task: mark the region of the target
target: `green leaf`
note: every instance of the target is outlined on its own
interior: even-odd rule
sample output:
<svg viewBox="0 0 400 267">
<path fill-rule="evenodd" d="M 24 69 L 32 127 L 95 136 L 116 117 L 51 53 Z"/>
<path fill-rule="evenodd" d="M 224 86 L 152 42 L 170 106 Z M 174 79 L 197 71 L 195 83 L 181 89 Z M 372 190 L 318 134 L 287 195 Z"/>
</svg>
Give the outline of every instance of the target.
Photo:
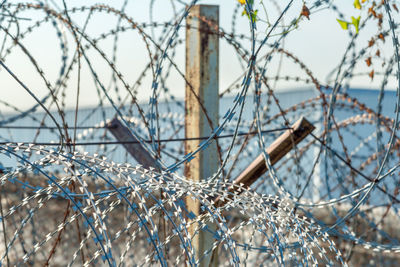
<svg viewBox="0 0 400 267">
<path fill-rule="evenodd" d="M 251 14 L 251 18 L 253 23 L 257 21 L 257 16 L 258 10 L 256 10 Z"/>
<path fill-rule="evenodd" d="M 355 19 L 352 15 L 351 20 L 352 18 L 352 23 L 355 27 L 356 33 L 360 32 L 359 31 L 360 16 L 359 16 L 356 18 Z"/>
<path fill-rule="evenodd" d="M 257 20 L 257 16 L 258 10 L 253 11 L 251 15 L 251 17 L 248 13 L 246 9 L 244 9 L 242 13 L 242 16 L 245 15 L 249 18 L 250 21 L 250 18 L 252 22 L 256 22 Z"/>
<path fill-rule="evenodd" d="M 337 19 L 338 22 L 342 28 L 342 29 L 347 30 L 348 28 L 349 22 L 348 22 L 341 20 Z"/>
<path fill-rule="evenodd" d="M 362 5 L 361 7 L 361 4 L 359 0 L 354 0 L 354 3 L 353 4 L 356 9 L 361 9 Z"/>
</svg>

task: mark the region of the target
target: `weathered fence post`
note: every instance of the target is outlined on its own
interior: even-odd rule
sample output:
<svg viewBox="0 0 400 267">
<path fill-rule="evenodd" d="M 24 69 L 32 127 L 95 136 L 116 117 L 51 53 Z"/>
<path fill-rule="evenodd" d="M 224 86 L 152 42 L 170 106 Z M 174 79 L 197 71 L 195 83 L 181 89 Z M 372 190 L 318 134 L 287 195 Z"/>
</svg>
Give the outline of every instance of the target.
<svg viewBox="0 0 400 267">
<path fill-rule="evenodd" d="M 122 144 L 131 156 L 136 159 L 137 162 L 147 169 L 151 167 L 157 170 L 161 169 L 157 165 L 156 161 L 151 155 L 148 151 L 147 152 L 133 135 L 129 129 L 125 126 L 116 118 L 115 118 L 105 126 L 114 136 L 119 142 L 122 142 Z"/>
<path fill-rule="evenodd" d="M 219 7 L 212 5 L 198 5 L 192 7 L 189 15 L 186 21 L 186 76 L 187 82 L 185 96 L 185 137 L 188 138 L 205 136 L 209 136 L 214 128 L 218 125 L 219 101 L 219 39 L 214 27 L 218 27 L 219 23 Z M 204 151 L 196 155 L 196 157 L 185 165 L 185 175 L 187 178 L 197 182 L 209 177 L 217 171 L 219 162 L 217 154 L 217 147 L 214 142 Z M 194 224 L 188 229 L 192 237 L 192 245 L 196 254 L 196 260 L 202 258 L 199 266 L 209 266 L 211 259 L 211 254 L 202 257 L 205 251 L 211 248 L 213 243 L 214 239 L 211 233 L 201 230 L 195 234 L 195 230 L 200 226 Z M 186 201 L 187 208 L 197 216 L 201 214 L 200 202 L 187 196 Z M 200 141 L 185 141 L 185 153 L 193 152 L 198 146 Z M 216 253 L 214 253 L 212 262 L 213 266 L 217 264 Z M 210 225 L 208 226 L 214 229 L 214 226 Z M 204 110 L 208 113 L 206 117 Z"/>
<path fill-rule="evenodd" d="M 298 144 L 308 136 L 315 128 L 308 120 L 303 117 L 301 117 L 292 127 L 286 131 L 281 135 L 266 149 L 271 165 L 274 165 L 281 159 L 291 150 Z M 245 188 L 248 188 L 255 182 L 268 170 L 265 161 L 263 153 L 262 153 L 243 171 L 239 175 L 233 182 L 234 185 L 241 185 Z M 222 200 L 221 198 L 216 198 L 215 204 L 217 207 L 222 206 L 230 197 L 229 195 L 226 199 Z M 242 192 L 237 190 L 233 185 L 228 191 L 229 193 L 234 194 L 239 194 Z"/>
</svg>

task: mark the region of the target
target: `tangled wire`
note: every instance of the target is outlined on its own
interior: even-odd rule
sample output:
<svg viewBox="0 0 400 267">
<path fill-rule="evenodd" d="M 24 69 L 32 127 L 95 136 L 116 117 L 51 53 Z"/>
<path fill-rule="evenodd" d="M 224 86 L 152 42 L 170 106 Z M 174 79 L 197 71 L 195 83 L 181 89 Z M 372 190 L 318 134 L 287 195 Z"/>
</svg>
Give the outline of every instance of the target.
<svg viewBox="0 0 400 267">
<path fill-rule="evenodd" d="M 2 0 L 0 4 L 0 74 L 4 96 L 0 102 L 0 266 L 67 266 L 218 265 L 277 266 L 399 264 L 400 243 L 399 226 L 399 173 L 400 141 L 397 135 L 400 102 L 399 87 L 400 66 L 396 1 L 355 1 L 351 12 L 361 15 L 349 21 L 348 10 L 329 0 L 296 1 L 292 0 L 232 1 L 229 31 L 200 15 L 197 19 L 210 26 L 209 35 L 218 36 L 231 61 L 224 75 L 227 86 L 219 91 L 220 116 L 218 125 L 212 125 L 209 135 L 193 138 L 200 142 L 194 150 L 185 151 L 185 104 L 177 87 L 191 86 L 185 75 L 182 62 L 185 22 L 190 17 L 193 6 L 207 1 L 193 0 L 150 1 L 139 5 L 150 14 L 144 23 L 128 0 L 108 5 L 69 6 L 67 1 L 38 1 L 30 3 Z M 290 50 L 295 37 L 320 14 L 333 14 L 333 27 L 346 38 L 337 66 L 330 71 L 324 82 L 312 72 L 320 73 Z M 317 128 L 275 164 L 267 153 L 269 145 L 301 117 L 306 118 Z M 117 118 L 135 138 L 134 144 L 144 149 L 155 160 L 155 167 L 145 166 L 123 148 L 127 142 L 115 139 L 109 128 L 112 118 Z M 210 153 L 212 145 L 217 147 L 218 171 L 198 182 L 186 178 L 184 169 L 194 158 Z M 235 178 L 261 153 L 267 169 L 251 186 L 235 183 Z M 360 80 L 367 81 L 378 90 L 354 90 L 351 85 Z M 187 198 L 197 201 L 202 212 L 193 212 L 186 203 Z M 296 90 L 283 90 L 289 85 Z"/>
</svg>

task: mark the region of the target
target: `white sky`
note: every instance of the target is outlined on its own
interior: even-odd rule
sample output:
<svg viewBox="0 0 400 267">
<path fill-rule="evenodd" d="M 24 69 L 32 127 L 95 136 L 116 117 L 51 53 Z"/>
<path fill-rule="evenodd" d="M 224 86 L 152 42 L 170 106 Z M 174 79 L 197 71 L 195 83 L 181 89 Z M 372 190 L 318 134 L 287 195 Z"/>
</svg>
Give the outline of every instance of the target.
<svg viewBox="0 0 400 267">
<path fill-rule="evenodd" d="M 338 65 L 349 42 L 349 37 L 346 31 L 342 30 L 336 20 L 339 15 L 328 9 L 322 9 L 311 15 L 310 20 L 302 19 L 299 24 L 299 28 L 289 33 L 283 46 L 306 64 L 321 83 L 325 83 L 328 73 Z M 20 41 L 35 59 L 49 81 L 54 85 L 61 66 L 61 55 L 60 43 L 52 26 L 48 22 L 28 35 Z M 116 66 L 131 86 L 149 61 L 147 51 L 142 38 L 133 30 L 119 34 L 118 50 Z M 5 57 L 5 50 L 11 46 L 7 39 L 0 54 L 7 66 L 40 98 L 47 94 L 48 90 L 30 61 L 20 48 L 12 47 L 11 53 Z M 230 85 L 242 72 L 235 50 L 226 41 L 220 40 L 220 92 Z M 1 100 L 23 109 L 32 106 L 36 101 L 3 70 L 0 70 L 0 87 L 2 94 Z M 80 106 L 93 106 L 99 103 L 92 77 L 85 62 L 82 58 L 81 91 L 79 100 Z M 117 25 L 117 18 L 114 14 L 97 13 L 91 18 L 86 31 L 90 37 L 97 38 L 102 33 L 107 33 Z M 151 1 L 130 0 L 126 8 L 126 13 L 136 22 L 149 22 Z M 231 33 L 232 14 L 236 4 L 236 0 L 198 1 L 203 4 L 220 4 L 220 25 L 226 32 Z M 175 20 L 170 0 L 154 0 L 153 20 L 162 23 Z M 111 76 L 110 69 L 92 48 L 87 53 L 97 74 L 106 87 L 110 82 Z M 184 97 L 184 83 L 176 71 L 172 71 L 167 83 L 170 90 L 176 97 Z M 66 104 L 72 108 L 76 99 L 77 77 L 76 65 L 68 81 Z M 18 16 L 32 19 L 20 22 L 21 33 L 28 27 L 44 17 L 43 11 L 22 11 Z M 280 72 L 281 76 L 306 77 L 305 73 L 288 60 L 283 60 Z M 360 78 L 354 78 L 350 84 L 355 87 L 377 88 L 382 80 L 377 76 L 373 81 L 364 75 Z M 357 48 L 366 47 L 369 39 L 377 33 L 376 23 L 371 23 L 367 30 L 361 31 Z M 352 8 L 351 0 L 338 0 L 333 2 L 346 14 L 346 20 L 352 15 L 366 14 Z M 236 22 L 237 32 L 249 36 L 249 21 L 239 13 Z M 147 102 L 151 87 L 150 72 L 140 88 L 138 98 Z M 286 24 L 300 13 L 303 1 L 296 0 L 294 4 L 283 19 Z M 108 58 L 112 58 L 113 37 L 99 42 L 99 46 L 106 54 Z M 184 73 L 184 47 L 182 43 L 176 50 L 175 62 Z M 393 54 L 391 38 L 387 37 L 385 44 L 380 43 L 379 47 L 383 55 L 388 57 Z M 276 8 L 272 1 L 264 0 L 271 23 L 277 18 Z M 275 90 L 294 87 L 305 87 L 305 83 L 293 82 L 278 82 Z M 82 27 L 88 13 L 77 12 L 71 15 L 73 21 Z M 267 76 L 276 76 L 279 57 L 276 56 L 267 69 Z M 69 63 L 76 47 L 71 34 L 67 30 Z M 72 0 L 67 1 L 68 7 L 80 7 L 82 2 L 87 6 L 97 3 L 97 1 L 81 1 Z M 369 72 L 372 68 L 368 68 L 362 58 L 356 72 Z M 265 34 L 264 29 L 265 23 L 259 22 L 258 37 L 262 38 Z M 104 1 L 119 10 L 123 1 Z M 375 72 L 384 70 L 377 61 L 373 60 Z M 283 9 L 288 0 L 276 0 Z M 249 40 L 240 40 L 241 44 L 249 49 Z M 179 39 L 184 39 L 184 27 L 181 28 Z M 10 28 L 11 35 L 17 33 L 15 25 Z M 183 5 L 174 0 L 177 9 L 181 9 Z M 2 21 L 2 27 L 7 27 L 9 19 Z M 10 110 L 1 103 L 0 111 Z M 395 82 L 391 80 L 388 87 L 395 88 Z M 259 16 L 265 19 L 265 15 L 260 9 Z M 305 1 L 310 8 L 314 1 Z M 0 31 L 1 43 L 4 37 L 4 32 Z M 144 29 L 147 33 L 152 34 L 149 27 Z M 267 53 L 269 49 L 263 49 L 261 54 Z M 121 97 L 127 94 L 121 89 Z M 156 36 L 160 34 L 160 30 L 155 30 Z M 55 1 L 61 6 L 61 1 Z M 368 53 L 375 53 L 376 49 Z M 117 95 L 113 94 L 115 100 Z M 14 3 L 18 1 L 8 1 Z"/>
</svg>

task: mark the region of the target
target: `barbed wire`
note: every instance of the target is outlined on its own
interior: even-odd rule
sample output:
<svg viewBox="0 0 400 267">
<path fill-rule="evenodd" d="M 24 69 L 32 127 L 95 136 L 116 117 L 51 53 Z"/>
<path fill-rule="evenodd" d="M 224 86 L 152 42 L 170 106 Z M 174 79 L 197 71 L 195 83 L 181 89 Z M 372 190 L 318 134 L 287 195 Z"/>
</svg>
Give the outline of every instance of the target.
<svg viewBox="0 0 400 267">
<path fill-rule="evenodd" d="M 35 1 L 31 3 L 0 1 L 0 71 L 4 96 L 0 101 L 0 266 L 43 265 L 89 266 L 174 265 L 206 266 L 211 258 L 214 265 L 227 266 L 380 265 L 399 264 L 400 241 L 399 230 L 399 136 L 400 78 L 397 1 L 355 1 L 351 10 L 328 0 L 296 1 L 232 1 L 230 8 L 219 7 L 224 19 L 220 24 L 191 12 L 195 5 L 210 2 L 197 0 L 152 1 L 133 5 L 127 0 L 107 4 L 79 5 L 63 1 Z M 229 55 L 228 67 L 221 68 L 221 73 L 228 81 L 219 92 L 220 113 L 218 124 L 214 123 L 202 100 L 196 97 L 206 122 L 211 127 L 208 136 L 185 137 L 185 103 L 176 88 L 183 86 L 193 93 L 194 89 L 183 69 L 184 29 L 202 30 L 185 22 L 194 17 L 208 27 L 207 34 L 218 38 Z M 337 18 L 345 40 L 331 71 L 321 78 L 319 67 L 306 63 L 305 51 L 296 49 L 296 37 L 322 13 Z M 294 132 L 293 124 L 303 116 L 317 128 L 277 162 L 272 162 L 268 148 L 284 132 Z M 218 170 L 201 181 L 192 181 L 185 170 L 194 158 L 210 157 L 211 150 L 218 162 Z M 235 180 L 259 154 L 263 157 L 267 171 L 250 186 Z M 155 161 L 153 168 L 144 166 L 123 147 L 131 143 L 147 152 Z M 116 140 L 110 130 L 109 121 L 116 117 L 132 136 L 133 140 Z M 376 90 L 356 90 L 352 88 L 358 79 L 367 79 Z M 187 203 L 188 198 L 199 203 L 200 213 L 193 212 Z M 33 99 L 26 101 L 15 92 L 22 88 Z M 201 140 L 191 152 L 186 149 L 185 142 Z M 205 236 L 208 243 L 199 251 L 197 241 Z M 320 53 L 332 53 L 325 47 L 319 47 Z M 44 48 L 34 47 L 39 37 Z M 334 31 L 328 22 L 324 31 Z M 144 21 L 144 11 L 148 11 L 149 19 Z M 92 107 L 84 107 L 89 98 Z M 295 89 L 282 90 L 289 85 Z M 139 17 L 135 10 L 143 11 Z M 349 13 L 354 15 L 349 23 Z"/>
</svg>

